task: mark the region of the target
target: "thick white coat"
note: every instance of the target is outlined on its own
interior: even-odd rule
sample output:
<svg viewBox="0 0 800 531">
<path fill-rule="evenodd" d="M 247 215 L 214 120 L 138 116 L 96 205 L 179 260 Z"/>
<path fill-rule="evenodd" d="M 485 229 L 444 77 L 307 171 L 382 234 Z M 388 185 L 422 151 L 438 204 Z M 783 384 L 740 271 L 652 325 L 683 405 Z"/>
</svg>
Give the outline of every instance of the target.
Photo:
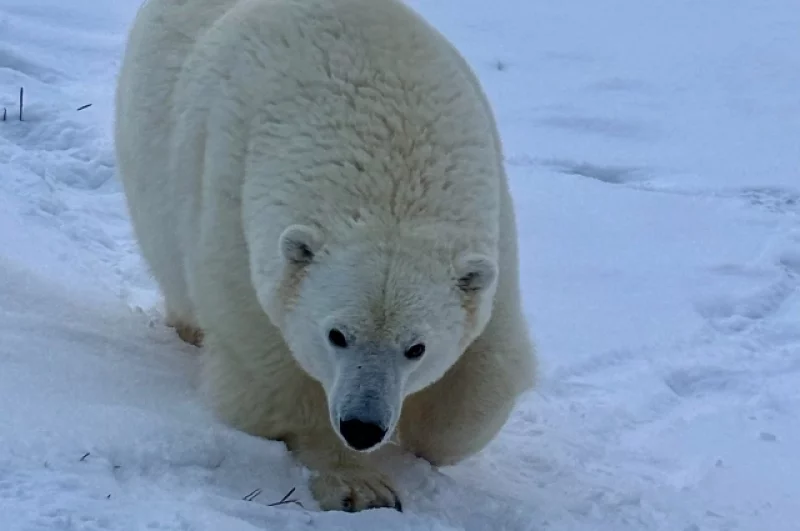
<svg viewBox="0 0 800 531">
<path fill-rule="evenodd" d="M 517 397 L 534 383 L 535 358 L 520 302 L 516 227 L 496 125 L 479 83 L 457 51 L 437 31 L 397 0 L 148 0 L 135 18 L 117 85 L 116 141 L 119 169 L 140 248 L 165 296 L 168 323 L 204 345 L 203 385 L 217 412 L 230 424 L 260 436 L 283 440 L 304 464 L 317 472 L 311 490 L 323 508 L 355 510 L 396 503 L 394 488 L 364 454 L 347 447 L 336 427 L 345 414 L 365 410 L 365 381 L 389 432 L 409 450 L 437 464 L 452 464 L 482 449 L 504 425 Z M 330 328 L 343 329 L 354 343 L 339 350 L 327 340 Z M 403 357 L 410 344 L 425 343 L 426 355 L 413 363 Z"/>
</svg>

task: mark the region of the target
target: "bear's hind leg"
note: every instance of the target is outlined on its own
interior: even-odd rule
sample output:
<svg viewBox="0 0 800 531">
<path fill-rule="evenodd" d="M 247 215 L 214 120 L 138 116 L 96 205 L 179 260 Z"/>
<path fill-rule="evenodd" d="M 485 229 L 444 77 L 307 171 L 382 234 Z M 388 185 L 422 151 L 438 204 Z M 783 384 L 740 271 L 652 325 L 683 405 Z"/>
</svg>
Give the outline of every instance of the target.
<svg viewBox="0 0 800 531">
<path fill-rule="evenodd" d="M 203 343 L 204 333 L 198 324 L 192 308 L 191 303 L 186 295 L 182 294 L 167 294 L 165 289 L 165 301 L 166 311 L 165 322 L 166 326 L 174 329 L 180 339 L 186 343 L 197 347 L 201 347 Z"/>
<path fill-rule="evenodd" d="M 203 330 L 196 326 L 182 319 L 168 316 L 166 322 L 167 326 L 174 328 L 179 338 L 186 343 L 198 347 L 202 347 L 203 344 L 204 334 Z"/>
<path fill-rule="evenodd" d="M 155 281 L 163 297 L 165 309 L 165 325 L 174 329 L 181 340 L 195 346 L 201 346 L 203 341 L 203 332 L 198 324 L 183 265 L 183 258 L 179 251 L 180 247 L 176 242 L 176 236 L 172 233 L 153 226 L 155 220 L 162 219 L 152 215 L 137 217 L 141 226 L 137 233 L 142 235 L 138 238 L 141 252 Z M 162 222 L 165 227 L 175 223 L 171 217 Z"/>
</svg>

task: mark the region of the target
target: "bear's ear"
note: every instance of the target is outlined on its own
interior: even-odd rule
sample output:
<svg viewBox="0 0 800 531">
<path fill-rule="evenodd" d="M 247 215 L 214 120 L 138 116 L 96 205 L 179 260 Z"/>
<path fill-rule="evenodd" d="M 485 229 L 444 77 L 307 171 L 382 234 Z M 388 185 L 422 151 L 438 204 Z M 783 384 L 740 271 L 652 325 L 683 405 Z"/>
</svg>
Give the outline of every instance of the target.
<svg viewBox="0 0 800 531">
<path fill-rule="evenodd" d="M 491 286 L 498 274 L 498 269 L 494 260 L 488 256 L 481 254 L 470 253 L 459 258 L 455 265 L 458 287 L 465 292 L 476 292 L 481 291 Z"/>
<path fill-rule="evenodd" d="M 312 262 L 316 253 L 318 252 L 322 245 L 322 235 L 318 230 L 310 226 L 295 224 L 288 227 L 284 230 L 279 239 L 279 248 L 284 259 L 291 263 L 299 265 L 306 265 Z"/>
</svg>

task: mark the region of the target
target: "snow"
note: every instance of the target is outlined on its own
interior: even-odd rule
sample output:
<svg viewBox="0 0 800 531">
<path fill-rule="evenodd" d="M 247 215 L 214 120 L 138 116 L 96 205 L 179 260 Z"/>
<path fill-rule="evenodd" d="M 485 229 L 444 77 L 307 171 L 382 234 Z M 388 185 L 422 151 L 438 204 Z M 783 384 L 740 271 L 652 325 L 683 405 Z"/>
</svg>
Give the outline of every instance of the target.
<svg viewBox="0 0 800 531">
<path fill-rule="evenodd" d="M 800 497 L 800 212 L 800 11 L 795 0 L 698 2 L 471 0 L 408 1 L 458 46 L 481 77 L 499 119 L 518 214 L 525 304 L 541 359 L 541 385 L 523 399 L 504 431 L 483 453 L 458 466 L 438 470 L 389 448 L 384 463 L 396 478 L 406 511 L 377 510 L 354 514 L 318 512 L 306 486 L 306 473 L 278 443 L 244 435 L 215 421 L 195 394 L 196 355 L 163 326 L 159 297 L 137 253 L 115 169 L 111 131 L 113 86 L 127 30 L 139 1 L 4 0 L 0 6 L 0 105 L 9 109 L 0 131 L 0 528 L 7 531 L 341 529 L 434 530 L 790 531 L 800 529 L 797 501 Z M 16 120 L 18 87 L 25 87 L 24 122 Z M 292 503 L 271 506 L 293 488 Z"/>
</svg>

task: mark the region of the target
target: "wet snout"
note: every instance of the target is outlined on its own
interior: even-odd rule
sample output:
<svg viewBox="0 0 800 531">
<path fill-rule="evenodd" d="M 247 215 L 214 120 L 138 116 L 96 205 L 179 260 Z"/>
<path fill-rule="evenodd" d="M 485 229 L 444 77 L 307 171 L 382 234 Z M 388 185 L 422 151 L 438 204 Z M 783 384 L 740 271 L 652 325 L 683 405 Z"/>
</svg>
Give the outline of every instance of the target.
<svg viewBox="0 0 800 531">
<path fill-rule="evenodd" d="M 354 403 L 344 407 L 340 413 L 339 432 L 349 446 L 358 451 L 364 451 L 374 447 L 383 442 L 391 422 L 391 415 L 378 397 L 364 396 L 355 398 Z"/>
<path fill-rule="evenodd" d="M 359 362 L 345 365 L 340 372 L 331 402 L 331 416 L 334 427 L 347 445 L 356 451 L 368 451 L 376 448 L 386 441 L 399 415 L 400 401 L 400 385 L 399 376 L 392 361 L 376 357 L 363 359 Z"/>
</svg>

